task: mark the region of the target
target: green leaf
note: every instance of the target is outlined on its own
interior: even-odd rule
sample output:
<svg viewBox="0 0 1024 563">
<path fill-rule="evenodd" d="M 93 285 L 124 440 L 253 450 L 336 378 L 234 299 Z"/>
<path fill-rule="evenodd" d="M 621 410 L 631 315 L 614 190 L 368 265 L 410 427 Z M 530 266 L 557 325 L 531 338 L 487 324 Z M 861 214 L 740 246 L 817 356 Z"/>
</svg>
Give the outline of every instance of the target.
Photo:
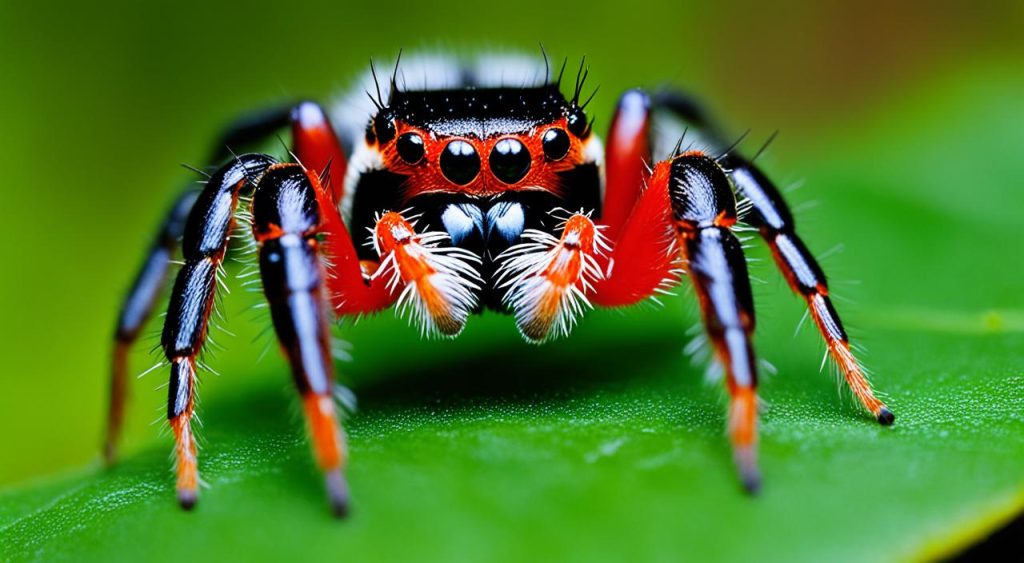
<svg viewBox="0 0 1024 563">
<path fill-rule="evenodd" d="M 339 366 L 360 397 L 359 411 L 346 423 L 351 449 L 352 518 L 342 523 L 330 519 L 283 365 L 274 357 L 254 366 L 252 354 L 229 351 L 218 365 L 225 378 L 206 378 L 212 392 L 203 402 L 201 472 L 208 484 L 194 513 L 184 513 L 175 506 L 167 440 L 145 444 L 111 471 L 93 467 L 72 475 L 0 493 L 0 541 L 5 559 L 144 560 L 235 559 L 450 560 L 865 560 L 918 559 L 942 556 L 974 540 L 1024 507 L 1024 312 L 1019 307 L 1024 281 L 1019 229 L 1024 200 L 1019 152 L 1024 122 L 1018 83 L 979 83 L 968 75 L 922 105 L 916 97 L 892 103 L 889 113 L 822 142 L 786 163 L 806 172 L 806 187 L 792 199 L 817 198 L 822 206 L 800 215 L 802 232 L 817 253 L 842 240 L 846 251 L 825 261 L 838 294 L 857 297 L 837 304 L 870 352 L 865 359 L 898 418 L 886 429 L 858 411 L 827 373 L 819 374 L 821 346 L 811 330 L 791 336 L 802 311 L 760 249 L 752 274 L 769 282 L 758 286 L 758 349 L 779 371 L 765 379 L 761 458 L 766 487 L 757 499 L 741 494 L 724 434 L 724 397 L 681 352 L 696 317 L 689 290 L 657 307 L 593 312 L 570 339 L 539 348 L 519 343 L 510 320 L 490 315 L 475 319 L 457 342 L 421 342 L 405 324 L 384 315 L 341 330 L 353 342 L 356 361 Z"/>
</svg>

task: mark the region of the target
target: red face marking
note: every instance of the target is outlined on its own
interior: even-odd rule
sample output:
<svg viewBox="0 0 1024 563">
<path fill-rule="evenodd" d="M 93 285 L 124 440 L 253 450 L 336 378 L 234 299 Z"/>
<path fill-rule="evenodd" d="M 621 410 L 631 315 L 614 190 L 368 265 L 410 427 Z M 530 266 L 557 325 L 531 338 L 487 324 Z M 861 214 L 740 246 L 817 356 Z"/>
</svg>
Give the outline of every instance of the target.
<svg viewBox="0 0 1024 563">
<path fill-rule="evenodd" d="M 495 196 L 508 191 L 545 191 L 559 196 L 562 192 L 561 179 L 558 174 L 570 170 L 583 163 L 583 141 L 568 132 L 567 119 L 561 118 L 555 122 L 538 126 L 526 132 L 494 135 L 482 139 L 471 136 L 440 136 L 429 130 L 396 121 L 396 134 L 393 139 L 379 147 L 385 167 L 392 172 L 406 176 L 406 199 L 429 193 L 455 193 L 481 197 Z M 508 156 L 508 148 L 525 150 L 529 157 L 529 169 L 517 180 L 510 182 L 503 181 L 502 177 L 509 178 L 509 171 L 493 169 L 492 158 L 496 145 L 506 140 L 516 141 L 521 145 L 505 142 L 499 149 L 501 155 L 495 157 L 495 163 Z M 469 162 L 458 171 L 464 175 L 452 173 L 452 156 L 442 166 L 442 158 L 450 143 L 461 140 L 471 146 L 478 160 L 478 172 L 474 167 L 472 157 L 464 147 L 455 154 Z M 562 145 L 545 153 L 545 134 L 550 145 L 555 137 Z M 400 141 L 405 134 L 414 135 L 418 138 L 400 148 Z"/>
</svg>

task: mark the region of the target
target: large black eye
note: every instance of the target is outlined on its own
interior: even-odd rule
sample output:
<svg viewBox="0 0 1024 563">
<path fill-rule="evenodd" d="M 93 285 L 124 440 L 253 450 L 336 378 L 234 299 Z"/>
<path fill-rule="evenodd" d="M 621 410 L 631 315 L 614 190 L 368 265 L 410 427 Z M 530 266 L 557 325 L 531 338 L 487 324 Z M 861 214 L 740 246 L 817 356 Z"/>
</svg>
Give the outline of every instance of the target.
<svg viewBox="0 0 1024 563">
<path fill-rule="evenodd" d="M 440 157 L 440 165 L 443 175 L 456 184 L 463 185 L 470 183 L 479 172 L 481 163 L 475 148 L 468 142 L 460 140 L 453 140 L 446 145 Z"/>
<path fill-rule="evenodd" d="M 579 138 L 584 138 L 588 134 L 587 119 L 582 109 L 576 108 L 567 116 L 567 120 L 569 131 Z"/>
<path fill-rule="evenodd" d="M 547 158 L 553 161 L 558 161 L 566 156 L 570 148 L 570 141 L 567 133 L 563 130 L 559 128 L 552 128 L 545 132 L 542 139 L 544 153 Z"/>
<path fill-rule="evenodd" d="M 504 183 L 512 184 L 522 179 L 530 169 L 531 163 L 531 157 L 528 151 L 520 141 L 508 138 L 499 140 L 495 145 L 489 157 L 490 168 L 496 177 Z"/>
<path fill-rule="evenodd" d="M 417 133 L 405 133 L 399 137 L 396 143 L 396 148 L 399 155 L 407 164 L 415 164 L 423 158 L 425 151 L 422 138 Z"/>
<path fill-rule="evenodd" d="M 390 142 L 394 137 L 396 133 L 395 125 L 390 115 L 382 111 L 374 118 L 374 131 L 377 138 L 380 143 L 383 144 Z"/>
</svg>

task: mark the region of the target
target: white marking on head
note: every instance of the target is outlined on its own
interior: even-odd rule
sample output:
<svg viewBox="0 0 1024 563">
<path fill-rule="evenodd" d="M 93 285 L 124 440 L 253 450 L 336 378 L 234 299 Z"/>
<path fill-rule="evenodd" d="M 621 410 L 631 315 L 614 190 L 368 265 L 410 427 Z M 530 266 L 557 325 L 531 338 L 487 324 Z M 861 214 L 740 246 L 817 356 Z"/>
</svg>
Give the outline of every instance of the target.
<svg viewBox="0 0 1024 563">
<path fill-rule="evenodd" d="M 477 206 L 470 204 L 449 204 L 442 214 L 441 219 L 444 226 L 451 238 L 452 244 L 457 245 L 469 236 L 476 230 L 483 233 L 483 218 L 481 210 Z"/>
<path fill-rule="evenodd" d="M 605 177 L 604 156 L 605 151 L 602 142 L 598 136 L 592 133 L 588 139 L 583 144 L 582 150 L 584 163 L 591 163 L 597 165 L 600 185 L 599 192 L 601 196 L 601 200 L 604 202 L 606 185 Z"/>
<path fill-rule="evenodd" d="M 510 53 L 493 53 L 478 57 L 469 67 L 473 81 L 478 87 L 532 87 L 544 85 L 547 81 L 543 59 L 539 57 Z"/>
<path fill-rule="evenodd" d="M 496 229 L 504 240 L 510 243 L 515 242 L 522 234 L 525 227 L 525 218 L 524 211 L 521 204 L 517 202 L 500 202 L 489 209 L 487 213 L 488 233 L 488 237 Z"/>
<path fill-rule="evenodd" d="M 378 80 L 376 84 L 369 68 L 356 81 L 352 87 L 331 106 L 332 122 L 340 138 L 350 146 L 356 147 L 362 142 L 367 124 L 376 113 L 377 109 L 366 93 L 371 92 L 375 98 L 378 84 L 384 103 L 390 98 L 390 83 L 391 73 L 394 68 L 394 61 L 381 60 L 375 62 Z M 398 70 L 397 83 L 400 89 L 421 89 L 432 90 L 462 87 L 463 71 L 462 66 L 457 59 L 438 53 L 420 53 L 403 56 Z"/>
<path fill-rule="evenodd" d="M 356 188 L 360 179 L 363 174 L 372 170 L 379 170 L 384 168 L 383 157 L 377 149 L 368 145 L 361 139 L 349 159 L 345 175 L 343 197 L 339 204 L 342 215 L 346 221 L 351 221 L 351 209 Z"/>
<path fill-rule="evenodd" d="M 583 144 L 583 159 L 585 163 L 592 163 L 601 166 L 603 165 L 604 151 L 603 143 L 596 134 L 591 134 L 587 140 Z"/>
</svg>

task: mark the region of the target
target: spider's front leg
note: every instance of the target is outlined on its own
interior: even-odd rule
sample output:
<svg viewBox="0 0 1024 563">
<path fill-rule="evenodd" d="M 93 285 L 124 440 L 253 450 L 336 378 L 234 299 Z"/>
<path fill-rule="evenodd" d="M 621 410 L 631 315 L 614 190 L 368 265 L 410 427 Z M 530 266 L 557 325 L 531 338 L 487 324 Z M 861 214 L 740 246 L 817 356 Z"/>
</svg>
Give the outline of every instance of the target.
<svg viewBox="0 0 1024 563">
<path fill-rule="evenodd" d="M 651 156 L 648 142 L 650 101 L 642 91 L 634 90 L 623 95 L 610 132 L 607 199 L 630 209 L 607 209 L 602 221 L 614 234 L 612 251 L 601 261 L 605 276 L 597 282 L 591 300 L 602 306 L 628 306 L 652 295 L 660 288 L 678 282 L 681 268 L 687 271 L 698 298 L 707 335 L 724 370 L 730 398 L 728 426 L 735 461 L 745 488 L 752 493 L 760 488 L 760 475 L 756 462 L 757 422 L 757 366 L 751 339 L 755 324 L 754 306 L 745 259 L 740 243 L 730 229 L 737 221 L 736 200 L 726 173 L 713 158 L 699 152 L 680 153 L 648 170 L 644 164 Z"/>
<path fill-rule="evenodd" d="M 731 230 L 737 219 L 736 202 L 726 173 L 713 158 L 698 152 L 688 152 L 656 164 L 628 219 L 622 223 L 618 238 L 607 263 L 607 276 L 597 285 L 593 300 L 601 305 L 615 306 L 633 303 L 652 294 L 659 286 L 678 281 L 677 267 L 685 269 L 697 295 L 706 332 L 719 362 L 724 368 L 730 398 L 728 429 L 736 464 L 744 486 L 751 493 L 760 488 L 760 475 L 756 461 L 757 427 L 757 367 L 751 338 L 755 325 L 754 304 L 744 255 L 740 243 Z"/>
<path fill-rule="evenodd" d="M 279 342 L 289 360 L 296 385 L 300 391 L 318 464 L 325 474 L 328 494 L 334 512 L 342 516 L 348 509 L 348 490 L 341 473 L 345 460 L 345 451 L 332 397 L 333 371 L 326 311 L 327 303 L 317 237 L 322 227 L 318 195 L 326 190 L 319 184 L 319 176 L 295 163 L 280 163 L 265 155 L 242 155 L 213 175 L 192 209 L 185 231 L 182 246 L 185 262 L 174 285 L 162 339 L 166 357 L 171 364 L 168 417 L 175 436 L 178 498 L 182 507 L 191 508 L 197 500 L 198 478 L 195 438 L 190 424 L 194 410 L 197 356 L 203 347 L 215 296 L 218 273 L 226 251 L 234 213 L 243 190 L 253 189 L 253 233 L 259 245 L 259 264 L 264 289 Z"/>
<path fill-rule="evenodd" d="M 652 189 L 667 189 L 681 258 L 698 298 L 706 331 L 718 360 L 725 369 L 730 400 L 728 426 L 735 461 L 745 488 L 751 493 L 760 489 L 760 475 L 756 462 L 757 422 L 757 368 L 751 338 L 755 325 L 754 304 L 742 245 L 730 229 L 737 221 L 735 198 L 726 174 L 714 159 L 701 152 L 684 153 L 656 166 L 651 179 Z"/>
<path fill-rule="evenodd" d="M 317 237 L 322 225 L 318 196 L 323 191 L 317 175 L 296 164 L 279 164 L 269 168 L 260 180 L 253 199 L 253 232 L 259 247 L 259 261 L 264 294 L 268 302 L 277 337 L 291 365 L 294 381 L 301 395 L 305 414 L 318 465 L 324 473 L 329 500 L 336 515 L 343 516 L 348 512 L 348 488 L 342 473 L 347 457 L 344 441 L 336 415 L 333 394 L 334 377 L 327 312 L 328 301 L 325 294 L 324 274 Z"/>
</svg>

